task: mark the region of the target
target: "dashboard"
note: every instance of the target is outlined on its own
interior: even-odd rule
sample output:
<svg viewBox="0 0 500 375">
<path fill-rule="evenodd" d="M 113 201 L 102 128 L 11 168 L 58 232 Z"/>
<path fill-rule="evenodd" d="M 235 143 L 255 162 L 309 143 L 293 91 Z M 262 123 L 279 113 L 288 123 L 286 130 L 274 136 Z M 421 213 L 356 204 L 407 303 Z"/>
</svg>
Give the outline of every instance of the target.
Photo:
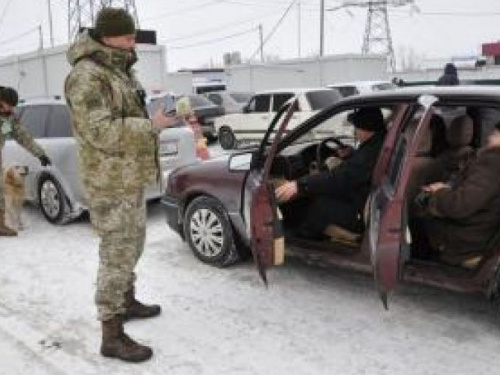
<svg viewBox="0 0 500 375">
<path fill-rule="evenodd" d="M 271 168 L 271 176 L 278 178 L 283 178 L 287 180 L 294 180 L 305 175 L 309 174 L 310 170 L 311 164 L 316 161 L 316 151 L 319 143 L 308 143 L 303 145 L 289 147 L 276 157 Z"/>
</svg>

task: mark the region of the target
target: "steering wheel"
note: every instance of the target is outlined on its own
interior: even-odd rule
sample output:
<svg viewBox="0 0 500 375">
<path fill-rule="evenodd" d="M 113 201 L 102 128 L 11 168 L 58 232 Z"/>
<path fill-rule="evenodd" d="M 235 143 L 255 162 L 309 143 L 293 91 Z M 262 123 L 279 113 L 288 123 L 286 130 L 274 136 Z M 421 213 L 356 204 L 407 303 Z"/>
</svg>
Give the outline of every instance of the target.
<svg viewBox="0 0 500 375">
<path fill-rule="evenodd" d="M 318 167 L 320 168 L 324 167 L 324 159 L 326 160 L 325 154 L 327 150 L 334 152 L 336 149 L 350 147 L 342 142 L 339 137 L 331 136 L 321 141 L 316 150 L 316 162 Z"/>
</svg>

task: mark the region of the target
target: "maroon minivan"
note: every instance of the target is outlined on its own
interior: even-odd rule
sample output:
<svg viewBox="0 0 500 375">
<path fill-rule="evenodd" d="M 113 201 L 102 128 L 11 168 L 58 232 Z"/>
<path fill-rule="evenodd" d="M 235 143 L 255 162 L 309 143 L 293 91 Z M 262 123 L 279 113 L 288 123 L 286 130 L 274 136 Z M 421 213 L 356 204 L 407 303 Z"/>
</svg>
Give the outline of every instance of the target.
<svg viewBox="0 0 500 375">
<path fill-rule="evenodd" d="M 286 104 L 274 119 L 260 146 L 177 169 L 170 174 L 163 200 L 169 226 L 179 233 L 200 260 L 213 265 L 227 266 L 252 253 L 263 280 L 267 283 L 266 268 L 283 263 L 284 254 L 305 258 L 310 262 L 327 263 L 355 270 L 373 273 L 382 300 L 387 308 L 387 295 L 401 281 L 416 282 L 462 292 L 481 292 L 491 299 L 499 299 L 500 223 L 497 232 L 484 241 L 484 249 L 475 249 L 483 255 L 459 266 L 451 266 L 440 261 L 432 249 L 427 248 L 426 241 L 417 241 L 411 222 L 415 212 L 415 201 L 422 186 L 431 182 L 429 171 L 436 168 L 438 159 L 459 155 L 466 149 L 474 151 L 484 144 L 488 134 L 500 119 L 500 89 L 462 86 L 454 88 L 432 87 L 404 89 L 346 98 L 319 113 L 285 135 L 286 128 L 294 110 L 294 103 Z M 353 233 L 338 227 L 327 240 L 316 241 L 295 237 L 294 225 L 304 214 L 299 210 L 280 208 L 274 194 L 276 184 L 283 180 L 293 180 L 323 168 L 339 143 L 349 143 L 355 147 L 352 125 L 346 120 L 350 113 L 362 107 L 376 107 L 382 109 L 387 129 L 385 142 L 375 167 L 371 193 L 364 212 L 365 229 L 363 233 Z M 455 144 L 447 143 L 452 121 L 465 116 L 472 119 L 473 129 L 470 136 L 454 134 Z"/>
</svg>

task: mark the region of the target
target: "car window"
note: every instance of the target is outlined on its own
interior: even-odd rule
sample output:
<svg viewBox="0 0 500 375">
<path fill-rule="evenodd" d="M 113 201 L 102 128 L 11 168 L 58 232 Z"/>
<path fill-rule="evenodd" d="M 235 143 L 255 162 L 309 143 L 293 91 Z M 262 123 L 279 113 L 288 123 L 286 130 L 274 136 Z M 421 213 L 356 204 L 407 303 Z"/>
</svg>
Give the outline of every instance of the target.
<svg viewBox="0 0 500 375">
<path fill-rule="evenodd" d="M 306 142 L 323 140 L 332 137 L 337 137 L 345 143 L 354 147 L 355 146 L 354 133 L 354 126 L 347 120 L 347 116 L 351 113 L 352 110 L 348 110 L 337 113 L 330 117 L 325 119 L 311 130 L 293 142 L 292 144 L 298 144 Z"/>
<path fill-rule="evenodd" d="M 388 165 L 389 186 L 395 191 L 403 166 L 403 162 L 407 151 L 415 131 L 421 120 L 424 113 L 424 108 L 419 108 L 404 126 L 396 144 L 395 148 Z"/>
<path fill-rule="evenodd" d="M 72 133 L 71 118 L 69 110 L 66 105 L 55 105 L 51 107 L 48 118 L 46 136 L 49 138 L 53 138 L 72 137 Z"/>
<path fill-rule="evenodd" d="M 340 86 L 334 88 L 337 89 L 342 97 L 346 97 L 353 96 L 359 94 L 359 90 L 354 86 Z"/>
<path fill-rule="evenodd" d="M 312 110 L 320 110 L 328 107 L 332 105 L 341 99 L 341 96 L 337 90 L 331 89 L 326 90 L 307 92 L 306 95 L 307 99 L 310 104 Z"/>
<path fill-rule="evenodd" d="M 209 94 L 208 97 L 209 100 L 218 105 L 222 105 L 223 103 L 221 95 L 217 94 Z"/>
<path fill-rule="evenodd" d="M 282 94 L 274 94 L 273 97 L 273 111 L 276 112 L 289 100 L 295 96 L 294 94 L 290 93 L 284 93 Z"/>
<path fill-rule="evenodd" d="M 190 94 L 189 99 L 193 108 L 203 107 L 208 106 L 213 106 L 214 104 L 209 100 L 208 99 L 198 95 L 191 95 Z"/>
<path fill-rule="evenodd" d="M 249 105 L 249 111 L 252 112 L 265 113 L 269 112 L 270 104 L 270 95 L 256 95 Z"/>
<path fill-rule="evenodd" d="M 243 104 L 248 103 L 252 96 L 252 94 L 248 93 L 230 93 L 229 95 L 237 102 L 241 104 Z"/>
<path fill-rule="evenodd" d="M 46 135 L 46 130 L 47 118 L 49 114 L 50 109 L 50 105 L 37 105 L 35 106 L 25 106 L 20 117 L 20 121 L 30 132 L 34 138 L 44 138 Z"/>
</svg>

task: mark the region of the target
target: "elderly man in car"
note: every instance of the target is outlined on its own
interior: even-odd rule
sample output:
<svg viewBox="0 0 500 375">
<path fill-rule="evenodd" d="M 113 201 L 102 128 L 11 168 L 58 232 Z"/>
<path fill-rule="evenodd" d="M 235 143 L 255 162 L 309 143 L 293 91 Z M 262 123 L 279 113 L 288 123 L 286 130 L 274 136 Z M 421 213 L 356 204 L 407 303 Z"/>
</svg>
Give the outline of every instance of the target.
<svg viewBox="0 0 500 375">
<path fill-rule="evenodd" d="M 340 149 L 338 154 L 343 160 L 341 164 L 333 169 L 303 177 L 296 181 L 289 181 L 276 189 L 276 195 L 279 201 L 286 202 L 297 196 L 309 198 L 309 202 L 305 213 L 303 222 L 299 225 L 298 236 L 318 241 L 325 237 L 324 233 L 327 227 L 333 224 L 349 231 L 358 233 L 363 230 L 362 212 L 371 188 L 373 170 L 384 141 L 386 130 L 382 113 L 379 108 L 365 107 L 357 110 L 349 116 L 348 120 L 355 126 L 355 136 L 360 145 L 356 150 L 348 148 Z"/>
<path fill-rule="evenodd" d="M 445 263 L 472 268 L 478 264 L 487 244 L 499 230 L 500 224 L 500 121 L 489 136 L 487 145 L 478 152 L 476 157 L 451 180 L 446 182 L 439 182 L 423 187 L 423 191 L 428 195 L 427 200 L 423 203 L 429 216 L 423 221 L 424 227 L 433 249 L 438 250 L 440 259 Z"/>
</svg>

